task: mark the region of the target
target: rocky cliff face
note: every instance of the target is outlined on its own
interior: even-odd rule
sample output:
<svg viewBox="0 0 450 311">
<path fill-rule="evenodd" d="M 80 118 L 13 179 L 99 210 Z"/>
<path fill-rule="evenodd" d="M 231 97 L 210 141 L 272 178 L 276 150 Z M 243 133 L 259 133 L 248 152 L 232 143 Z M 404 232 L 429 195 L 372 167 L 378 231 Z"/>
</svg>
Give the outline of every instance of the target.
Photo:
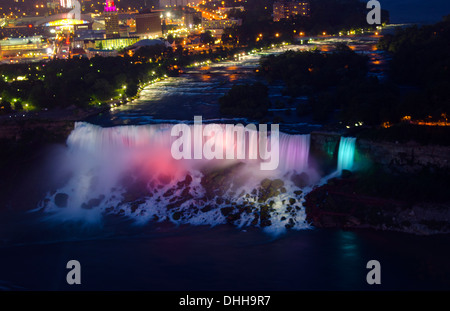
<svg viewBox="0 0 450 311">
<path fill-rule="evenodd" d="M 65 139 L 73 129 L 74 125 L 74 121 L 46 121 L 37 120 L 17 121 L 13 120 L 9 122 L 3 122 L 0 126 L 0 140 L 10 140 L 17 141 L 35 139 L 41 140 L 45 138 L 54 138 L 60 141 L 65 141 Z M 48 137 L 50 135 L 53 137 Z"/>
<path fill-rule="evenodd" d="M 450 147 L 444 146 L 425 145 L 425 146 L 412 142 L 405 144 L 400 144 L 385 142 L 380 143 L 363 140 L 357 141 L 357 160 L 366 161 L 370 161 L 380 165 L 394 172 L 414 173 L 426 169 L 450 169 Z"/>
<path fill-rule="evenodd" d="M 423 235 L 442 233 L 450 233 L 450 198 L 444 201 L 441 194 L 438 203 L 417 199 L 417 190 L 407 190 L 408 186 L 397 184 L 405 192 L 412 192 L 409 200 L 403 201 L 384 195 L 383 197 L 375 196 L 359 191 L 360 187 L 356 187 L 359 183 L 364 182 L 368 188 L 378 188 L 373 183 L 366 181 L 362 172 L 357 178 L 349 172 L 345 172 L 346 177 L 333 179 L 323 186 L 315 189 L 305 197 L 307 221 L 317 227 L 360 228 L 367 228 L 405 232 Z M 431 177 L 438 173 L 445 176 L 446 172 L 450 172 L 450 146 L 424 145 L 413 142 L 406 143 L 376 142 L 359 139 L 356 141 L 355 160 L 355 166 L 356 170 L 363 172 L 374 168 L 384 172 L 386 178 L 392 176 L 410 178 L 420 178 L 419 174 L 426 171 Z M 311 133 L 311 147 L 312 157 L 321 165 L 328 166 L 328 172 L 336 169 L 337 157 L 339 146 L 340 134 L 326 133 Z M 375 180 L 374 183 L 383 183 L 383 180 Z"/>
<path fill-rule="evenodd" d="M 355 191 L 355 184 L 359 180 L 352 178 L 344 178 L 342 179 L 332 179 L 329 183 L 310 192 L 305 198 L 305 211 L 307 215 L 307 221 L 316 227 L 323 228 L 372 229 L 393 231 L 423 235 L 450 233 L 450 202 L 444 203 L 407 202 L 399 200 L 369 196 Z"/>
<path fill-rule="evenodd" d="M 367 140 L 357 139 L 356 143 L 355 160 L 357 168 L 363 168 L 375 164 L 388 170 L 395 173 L 411 173 L 418 172 L 424 169 L 450 169 L 450 146 L 422 145 L 414 142 L 404 143 L 380 142 L 375 142 Z M 329 170 L 336 166 L 341 134 L 337 133 L 328 133 L 316 132 L 311 134 L 311 152 L 315 162 L 319 162 L 324 168 Z"/>
</svg>

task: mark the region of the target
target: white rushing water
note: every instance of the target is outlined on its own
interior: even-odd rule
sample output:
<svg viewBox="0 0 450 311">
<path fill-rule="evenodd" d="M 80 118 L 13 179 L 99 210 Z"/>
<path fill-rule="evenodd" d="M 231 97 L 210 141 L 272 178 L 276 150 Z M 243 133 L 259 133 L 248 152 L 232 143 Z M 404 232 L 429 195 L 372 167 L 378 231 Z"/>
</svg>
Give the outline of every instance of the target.
<svg viewBox="0 0 450 311">
<path fill-rule="evenodd" d="M 304 197 L 319 179 L 314 170 L 308 167 L 309 147 L 309 135 L 291 135 L 280 133 L 280 165 L 276 171 L 260 171 L 261 159 L 249 160 L 175 160 L 171 153 L 171 145 L 177 139 L 169 134 L 173 125 L 161 124 L 104 128 L 86 123 L 77 123 L 67 142 L 68 146 L 64 157 L 54 165 L 55 172 L 68 177 L 60 188 L 48 193 L 38 209 L 45 211 L 48 218 L 58 222 L 75 221 L 94 224 L 101 223 L 104 214 L 116 214 L 134 219 L 139 223 L 166 221 L 196 225 L 215 225 L 230 222 L 239 227 L 260 226 L 272 231 L 284 230 L 286 226 L 296 229 L 309 229 L 303 205 Z M 249 151 L 258 149 L 258 140 L 249 140 L 250 134 L 241 147 Z M 299 186 L 295 179 L 303 173 L 304 185 Z"/>
</svg>

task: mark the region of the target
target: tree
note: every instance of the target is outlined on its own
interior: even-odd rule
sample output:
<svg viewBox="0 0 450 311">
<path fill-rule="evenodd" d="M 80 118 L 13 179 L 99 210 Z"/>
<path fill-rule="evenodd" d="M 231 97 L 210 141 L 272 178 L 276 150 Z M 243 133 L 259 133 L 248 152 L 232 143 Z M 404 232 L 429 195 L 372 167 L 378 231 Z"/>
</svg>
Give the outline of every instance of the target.
<svg viewBox="0 0 450 311">
<path fill-rule="evenodd" d="M 168 43 L 172 44 L 175 40 L 174 36 L 171 34 L 170 33 L 167 37 L 167 39 Z"/>
<path fill-rule="evenodd" d="M 210 44 L 214 42 L 214 39 L 211 33 L 211 31 L 206 31 L 200 35 L 200 41 L 204 44 Z"/>
<path fill-rule="evenodd" d="M 17 111 L 21 111 L 23 110 L 23 106 L 21 102 L 18 102 L 14 103 L 14 110 Z"/>
<path fill-rule="evenodd" d="M 113 89 L 112 87 L 106 79 L 99 79 L 95 81 L 94 86 L 95 96 L 101 100 L 104 101 L 109 100 L 113 95 Z"/>
<path fill-rule="evenodd" d="M 220 112 L 225 115 L 236 117 L 246 117 L 254 119 L 261 119 L 266 115 L 270 106 L 270 101 L 268 95 L 268 87 L 259 82 L 252 85 L 246 84 L 233 86 L 231 90 L 225 95 L 219 99 L 220 108 Z"/>
<path fill-rule="evenodd" d="M 12 112 L 12 108 L 10 103 L 8 101 L 2 100 L 0 104 L 0 114 L 7 114 Z"/>
</svg>

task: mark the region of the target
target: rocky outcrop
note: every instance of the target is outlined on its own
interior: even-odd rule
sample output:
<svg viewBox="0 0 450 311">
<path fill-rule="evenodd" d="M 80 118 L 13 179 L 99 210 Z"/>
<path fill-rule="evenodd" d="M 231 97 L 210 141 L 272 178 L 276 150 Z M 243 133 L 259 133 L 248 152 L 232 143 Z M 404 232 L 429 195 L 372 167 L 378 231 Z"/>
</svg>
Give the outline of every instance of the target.
<svg viewBox="0 0 450 311">
<path fill-rule="evenodd" d="M 404 143 L 376 142 L 365 140 L 357 140 L 356 144 L 357 152 L 357 161 L 369 161 L 384 167 L 393 172 L 411 173 L 418 172 L 424 169 L 450 169 L 450 146 L 422 145 L 414 142 Z"/>
<path fill-rule="evenodd" d="M 413 141 L 400 143 L 385 141 L 375 141 L 364 139 L 357 139 L 356 144 L 355 159 L 357 166 L 368 166 L 374 164 L 384 168 L 388 171 L 396 173 L 413 173 L 418 172 L 424 169 L 450 169 L 450 146 L 429 145 L 424 145 Z M 329 173 L 331 170 L 336 168 L 337 158 L 341 133 L 312 132 L 311 135 L 311 144 L 310 149 L 313 161 L 315 161 L 320 171 Z"/>
<path fill-rule="evenodd" d="M 395 231 L 423 235 L 427 235 L 443 233 L 450 233 L 450 202 L 440 203 L 408 202 L 386 198 L 374 197 L 355 192 L 355 184 L 358 180 L 352 177 L 344 179 L 334 178 L 326 185 L 316 188 L 306 196 L 305 208 L 307 216 L 307 221 L 316 227 L 325 228 L 364 229 L 371 229 Z"/>
<path fill-rule="evenodd" d="M 330 173 L 336 169 L 338 151 L 341 134 L 333 132 L 330 133 L 326 132 L 312 132 L 310 135 L 310 155 L 311 153 L 310 161 L 314 161 L 313 166 L 319 170 L 319 174 L 326 175 Z"/>
<path fill-rule="evenodd" d="M 63 143 L 75 126 L 73 121 L 59 121 L 37 120 L 18 121 L 12 120 L 13 121 L 3 122 L 0 125 L 0 140 L 8 140 L 28 142 L 37 140 L 50 143 L 57 141 L 62 141 Z"/>
<path fill-rule="evenodd" d="M 63 208 L 67 207 L 69 196 L 65 193 L 57 193 L 54 198 L 54 202 L 57 207 Z"/>
</svg>

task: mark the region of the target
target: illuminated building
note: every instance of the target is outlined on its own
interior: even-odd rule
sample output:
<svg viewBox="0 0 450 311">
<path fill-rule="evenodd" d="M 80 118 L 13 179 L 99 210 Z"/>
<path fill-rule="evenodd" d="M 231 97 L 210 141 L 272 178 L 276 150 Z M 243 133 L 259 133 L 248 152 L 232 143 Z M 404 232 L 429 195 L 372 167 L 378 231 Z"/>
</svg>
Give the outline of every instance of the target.
<svg viewBox="0 0 450 311">
<path fill-rule="evenodd" d="M 148 37 L 157 36 L 161 36 L 162 34 L 161 16 L 161 12 L 157 11 L 144 11 L 135 15 L 136 23 L 136 34 L 140 36 Z"/>
<path fill-rule="evenodd" d="M 42 41 L 42 36 L 35 36 L 33 37 L 17 38 L 13 38 L 4 40 L 0 40 L 0 51 L 2 58 L 35 58 L 42 57 L 47 55 L 47 51 L 48 45 Z"/>
<path fill-rule="evenodd" d="M 239 11 L 244 12 L 245 10 L 244 6 L 237 6 L 235 7 L 220 7 L 218 8 L 218 12 L 223 15 L 224 15 L 229 12 L 234 10 L 238 10 Z"/>
<path fill-rule="evenodd" d="M 50 27 L 54 27 L 71 26 L 87 24 L 89 24 L 89 21 L 74 19 L 57 19 L 59 20 L 50 21 L 44 24 L 45 26 Z"/>
<path fill-rule="evenodd" d="M 140 40 L 140 37 L 127 37 L 125 38 L 121 38 L 99 39 L 100 38 L 90 39 L 78 38 L 74 40 L 73 44 L 73 48 L 82 48 L 86 50 L 90 49 L 93 50 L 100 50 L 104 51 L 109 50 L 115 50 L 127 47 L 132 45 Z"/>
<path fill-rule="evenodd" d="M 201 1 L 189 0 L 160 0 L 160 8 L 167 7 L 183 6 L 187 6 L 189 4 L 197 4 Z"/>
<path fill-rule="evenodd" d="M 118 12 L 113 0 L 107 0 L 106 5 L 104 8 L 105 28 L 106 37 L 109 38 L 115 38 L 120 36 L 118 13 Z"/>
<path fill-rule="evenodd" d="M 110 50 L 115 50 L 123 48 L 132 45 L 140 40 L 139 37 L 129 37 L 125 38 L 117 38 L 107 39 L 95 40 L 95 45 L 97 49 Z"/>
<path fill-rule="evenodd" d="M 0 36 L 3 38 L 9 37 L 11 38 L 28 37 L 37 36 L 41 36 L 50 35 L 46 32 L 46 28 L 42 26 L 36 27 L 30 24 L 29 25 L 25 25 L 9 27 L 10 26 L 2 27 L 0 29 Z"/>
<path fill-rule="evenodd" d="M 88 49 L 85 51 L 87 56 L 89 59 L 96 56 L 109 57 L 114 57 L 118 56 L 118 52 L 115 50 L 106 50 L 92 49 Z"/>
<path fill-rule="evenodd" d="M 223 29 L 235 26 L 239 26 L 243 23 L 241 19 L 229 19 L 211 20 L 203 19 L 202 22 L 202 27 L 205 29 Z"/>
<path fill-rule="evenodd" d="M 66 8 L 72 8 L 74 5 L 73 1 L 71 0 L 60 0 L 60 6 Z"/>
<path fill-rule="evenodd" d="M 187 9 L 183 10 L 183 14 L 182 17 L 184 21 L 184 25 L 187 27 L 191 27 L 195 25 L 200 24 L 202 20 L 202 13 L 193 9 L 189 8 L 185 8 Z"/>
<path fill-rule="evenodd" d="M 309 2 L 295 0 L 291 1 L 285 0 L 282 0 L 274 2 L 273 7 L 273 21 L 279 21 L 282 19 L 286 19 L 291 18 L 295 16 L 299 16 L 310 17 L 310 7 Z"/>
</svg>

